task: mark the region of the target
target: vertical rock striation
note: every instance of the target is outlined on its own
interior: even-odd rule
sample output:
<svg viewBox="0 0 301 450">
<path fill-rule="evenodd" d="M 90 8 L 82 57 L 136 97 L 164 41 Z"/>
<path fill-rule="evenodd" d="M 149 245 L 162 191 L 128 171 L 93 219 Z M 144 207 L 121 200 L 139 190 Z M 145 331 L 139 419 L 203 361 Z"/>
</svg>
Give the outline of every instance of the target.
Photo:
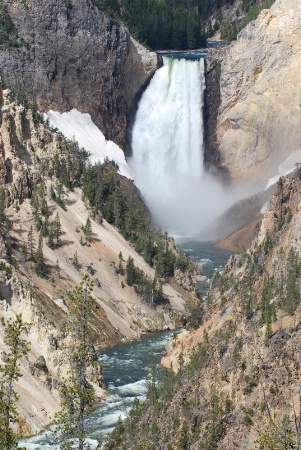
<svg viewBox="0 0 301 450">
<path fill-rule="evenodd" d="M 226 48 L 210 48 L 205 59 L 205 69 L 206 87 L 204 97 L 204 159 L 205 167 L 218 168 L 220 164 L 220 157 L 216 132 L 219 108 L 221 101 L 220 83 L 221 67 L 221 62 Z"/>
<path fill-rule="evenodd" d="M 217 58 L 216 67 L 220 67 L 220 85 L 216 86 L 213 68 L 207 72 L 208 95 L 212 86 L 218 104 L 220 89 L 220 104 L 217 118 L 213 116 L 209 117 L 208 133 L 209 139 L 207 160 L 228 171 L 231 178 L 238 180 L 266 178 L 277 173 L 277 166 L 289 155 L 300 150 L 301 134 L 300 124 L 301 118 L 301 74 L 300 70 L 301 60 L 301 5 L 299 0 L 277 0 L 270 10 L 263 10 L 256 21 L 252 22 L 238 34 L 238 39 L 225 49 L 221 59 Z"/>
<path fill-rule="evenodd" d="M 94 6 L 90 0 L 77 1 L 71 0 L 26 0 L 21 2 L 17 0 L 4 0 L 18 31 L 19 36 L 25 43 L 21 48 L 0 48 L 0 66 L 6 80 L 17 88 L 24 87 L 30 102 L 37 102 L 39 109 L 44 112 L 51 109 L 63 112 L 75 108 L 84 113 L 90 113 L 93 120 L 108 138 L 123 146 L 125 142 L 127 120 L 131 109 L 141 88 L 153 74 L 157 67 L 157 57 L 132 40 L 127 29 L 114 23 Z"/>
</svg>

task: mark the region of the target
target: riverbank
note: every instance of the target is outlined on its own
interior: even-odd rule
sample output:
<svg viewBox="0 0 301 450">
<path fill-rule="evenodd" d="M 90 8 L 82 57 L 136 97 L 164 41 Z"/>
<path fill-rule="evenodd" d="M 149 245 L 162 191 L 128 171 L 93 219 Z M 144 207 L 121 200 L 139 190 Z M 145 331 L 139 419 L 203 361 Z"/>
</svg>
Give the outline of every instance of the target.
<svg viewBox="0 0 301 450">
<path fill-rule="evenodd" d="M 150 364 L 159 366 L 162 356 L 162 352 L 167 344 L 174 336 L 175 331 L 166 331 L 159 333 L 150 333 L 144 336 L 138 341 L 120 344 L 106 350 L 98 355 L 102 364 L 105 381 L 108 387 L 108 396 L 101 406 L 93 410 L 88 418 L 87 425 L 89 442 L 94 449 L 100 441 L 100 437 L 105 438 L 113 429 L 117 423 L 119 417 L 124 418 L 131 408 L 136 398 L 141 402 L 146 398 L 147 388 L 147 380 Z M 28 450 L 59 450 L 59 442 L 46 432 L 40 435 L 20 441 L 20 444 Z"/>
</svg>

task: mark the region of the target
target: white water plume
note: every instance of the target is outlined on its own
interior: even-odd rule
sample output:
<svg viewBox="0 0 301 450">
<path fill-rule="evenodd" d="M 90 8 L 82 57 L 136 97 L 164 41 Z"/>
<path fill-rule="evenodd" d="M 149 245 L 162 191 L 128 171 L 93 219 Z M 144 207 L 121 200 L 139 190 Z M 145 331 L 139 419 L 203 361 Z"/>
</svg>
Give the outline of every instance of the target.
<svg viewBox="0 0 301 450">
<path fill-rule="evenodd" d="M 173 59 L 164 57 L 164 66 L 157 71 L 143 95 L 139 105 L 133 130 L 132 141 L 133 156 L 127 160 L 134 174 L 135 181 L 152 213 L 154 221 L 172 234 L 180 235 L 205 234 L 209 238 L 208 225 L 232 204 L 238 198 L 242 198 L 242 192 L 237 197 L 232 190 L 226 188 L 209 174 L 204 172 L 203 161 L 203 104 L 205 84 L 204 67 L 204 59 L 197 60 Z"/>
</svg>

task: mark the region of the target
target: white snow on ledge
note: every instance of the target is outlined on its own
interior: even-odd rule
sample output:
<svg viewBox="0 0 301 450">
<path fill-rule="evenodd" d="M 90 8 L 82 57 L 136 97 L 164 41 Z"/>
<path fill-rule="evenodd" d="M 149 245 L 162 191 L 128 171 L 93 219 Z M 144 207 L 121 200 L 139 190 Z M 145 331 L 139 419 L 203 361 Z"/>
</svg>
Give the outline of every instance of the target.
<svg viewBox="0 0 301 450">
<path fill-rule="evenodd" d="M 85 148 L 90 154 L 89 160 L 93 164 L 99 162 L 103 163 L 106 158 L 117 163 L 119 167 L 119 174 L 124 176 L 132 180 L 134 179 L 131 171 L 126 162 L 124 153 L 120 147 L 111 141 L 107 141 L 101 131 L 93 122 L 90 115 L 86 113 L 82 113 L 75 109 L 70 110 L 72 111 L 61 113 L 49 110 L 44 116 L 49 120 L 51 126 L 58 129 L 66 138 L 71 140 L 74 139 L 78 142 L 79 146 Z"/>
<path fill-rule="evenodd" d="M 269 187 L 270 187 L 276 184 L 281 177 L 289 174 L 295 170 L 297 166 L 301 163 L 301 150 L 291 153 L 278 167 L 278 173 L 275 177 L 270 178 L 265 188 L 266 191 Z"/>
</svg>

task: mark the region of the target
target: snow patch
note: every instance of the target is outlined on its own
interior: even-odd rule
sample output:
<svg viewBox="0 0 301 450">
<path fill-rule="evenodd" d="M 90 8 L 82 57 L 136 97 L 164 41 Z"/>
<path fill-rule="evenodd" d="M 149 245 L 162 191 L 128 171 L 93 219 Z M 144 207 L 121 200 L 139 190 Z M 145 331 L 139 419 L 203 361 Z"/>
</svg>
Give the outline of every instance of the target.
<svg viewBox="0 0 301 450">
<path fill-rule="evenodd" d="M 82 113 L 75 109 L 70 110 L 72 111 L 61 113 L 51 110 L 44 114 L 45 119 L 49 119 L 50 125 L 55 128 L 56 128 L 68 139 L 74 139 L 78 142 L 79 146 L 84 148 L 91 154 L 89 159 L 92 164 L 99 162 L 103 163 L 106 158 L 117 163 L 119 167 L 119 174 L 133 180 L 133 176 L 131 171 L 126 162 L 124 153 L 118 145 L 111 141 L 107 141 L 101 131 L 93 122 L 90 115 L 86 113 Z"/>
<path fill-rule="evenodd" d="M 266 213 L 268 208 L 268 203 L 270 202 L 266 202 L 263 206 L 260 211 L 260 214 L 264 214 Z"/>
<path fill-rule="evenodd" d="M 270 187 L 276 184 L 281 177 L 287 175 L 295 170 L 297 165 L 301 163 L 301 150 L 300 150 L 293 153 L 288 157 L 278 166 L 278 173 L 275 177 L 270 178 L 265 188 L 266 191 L 269 187 Z"/>
</svg>

